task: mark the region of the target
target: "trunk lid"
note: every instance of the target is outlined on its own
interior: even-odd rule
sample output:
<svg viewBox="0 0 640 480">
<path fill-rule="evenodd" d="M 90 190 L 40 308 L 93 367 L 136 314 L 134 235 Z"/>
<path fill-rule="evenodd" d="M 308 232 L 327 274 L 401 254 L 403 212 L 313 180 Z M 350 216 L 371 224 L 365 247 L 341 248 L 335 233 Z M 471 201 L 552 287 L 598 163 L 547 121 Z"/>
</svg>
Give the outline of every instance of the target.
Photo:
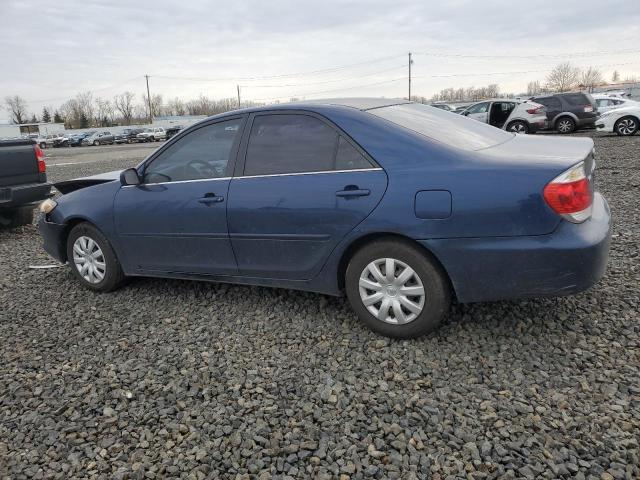
<svg viewBox="0 0 640 480">
<path fill-rule="evenodd" d="M 0 141 L 0 186 L 8 186 L 43 182 L 46 180 L 45 175 L 39 173 L 37 160 L 34 148 L 34 142 L 31 140 L 11 140 L 7 141 Z"/>
</svg>

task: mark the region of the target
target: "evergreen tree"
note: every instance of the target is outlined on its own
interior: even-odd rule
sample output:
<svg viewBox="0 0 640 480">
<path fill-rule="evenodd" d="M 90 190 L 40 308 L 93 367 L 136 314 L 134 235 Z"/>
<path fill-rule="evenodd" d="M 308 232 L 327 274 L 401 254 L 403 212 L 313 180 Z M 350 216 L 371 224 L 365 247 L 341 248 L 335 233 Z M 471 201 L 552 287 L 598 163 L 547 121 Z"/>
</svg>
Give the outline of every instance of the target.
<svg viewBox="0 0 640 480">
<path fill-rule="evenodd" d="M 42 117 L 42 121 L 45 123 L 50 123 L 51 121 L 51 116 L 47 108 L 45 107 L 43 108 Z"/>
<path fill-rule="evenodd" d="M 33 114 L 31 118 L 30 123 L 38 123 L 38 120 L 35 114 Z"/>
<path fill-rule="evenodd" d="M 80 123 L 79 128 L 87 128 L 89 127 L 89 123 L 87 118 L 83 111 L 80 117 Z"/>
<path fill-rule="evenodd" d="M 54 114 L 54 123 L 64 123 L 64 121 L 62 117 L 61 116 L 58 111 L 55 111 Z"/>
</svg>

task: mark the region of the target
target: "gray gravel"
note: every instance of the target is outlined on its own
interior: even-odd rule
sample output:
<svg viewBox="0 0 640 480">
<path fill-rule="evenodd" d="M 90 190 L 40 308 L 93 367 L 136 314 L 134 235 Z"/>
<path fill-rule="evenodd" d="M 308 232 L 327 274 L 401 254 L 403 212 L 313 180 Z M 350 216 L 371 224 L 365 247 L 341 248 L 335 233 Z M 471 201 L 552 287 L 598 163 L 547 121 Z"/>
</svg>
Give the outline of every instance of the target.
<svg viewBox="0 0 640 480">
<path fill-rule="evenodd" d="M 599 187 L 609 199 L 615 222 L 610 267 L 603 281 L 594 290 L 569 298 L 455 306 L 441 331 L 417 341 L 391 341 L 377 336 L 358 323 L 345 300 L 286 290 L 150 279 L 137 279 L 121 290 L 106 296 L 80 289 L 66 269 L 28 270 L 27 265 L 51 263 L 42 250 L 35 226 L 0 232 L 0 478 L 9 478 L 295 478 L 513 478 L 640 479 L 640 282 L 638 262 L 640 223 L 638 204 L 640 138 L 596 137 Z M 49 169 L 53 181 L 130 166 L 140 159 L 118 159 Z"/>
</svg>

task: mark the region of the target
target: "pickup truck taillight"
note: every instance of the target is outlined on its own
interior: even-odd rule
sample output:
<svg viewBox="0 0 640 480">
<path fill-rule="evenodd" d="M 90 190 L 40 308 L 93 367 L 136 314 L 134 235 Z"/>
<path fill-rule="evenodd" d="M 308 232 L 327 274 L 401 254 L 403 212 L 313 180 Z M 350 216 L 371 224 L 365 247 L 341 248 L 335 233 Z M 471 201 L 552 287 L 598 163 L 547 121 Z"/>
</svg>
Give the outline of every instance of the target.
<svg viewBox="0 0 640 480">
<path fill-rule="evenodd" d="M 558 214 L 572 223 L 580 223 L 588 219 L 591 215 L 593 196 L 591 183 L 590 179 L 585 170 L 585 162 L 581 162 L 561 174 L 546 185 L 543 192 L 544 199 L 551 209 Z"/>
<path fill-rule="evenodd" d="M 46 165 L 44 159 L 45 155 L 41 148 L 36 144 L 35 146 L 34 144 L 34 149 L 37 161 L 38 169 L 38 173 L 46 173 Z"/>
</svg>

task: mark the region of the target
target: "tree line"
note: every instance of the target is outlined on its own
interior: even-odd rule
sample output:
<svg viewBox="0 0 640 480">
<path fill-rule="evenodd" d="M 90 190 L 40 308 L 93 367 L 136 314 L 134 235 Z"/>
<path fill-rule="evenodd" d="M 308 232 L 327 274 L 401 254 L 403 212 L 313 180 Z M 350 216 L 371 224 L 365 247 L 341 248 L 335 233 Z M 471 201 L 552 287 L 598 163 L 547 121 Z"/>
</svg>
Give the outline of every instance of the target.
<svg viewBox="0 0 640 480">
<path fill-rule="evenodd" d="M 61 104 L 59 108 L 44 107 L 40 116 L 42 122 L 64 123 L 66 128 L 108 127 L 114 125 L 126 125 L 146 123 L 152 117 L 171 115 L 179 116 L 188 115 L 213 115 L 238 108 L 237 100 L 233 98 L 214 99 L 201 95 L 195 99 L 184 101 L 177 97 L 166 101 L 161 94 L 152 95 L 149 100 L 146 95 L 142 95 L 138 102 L 135 94 L 128 90 L 111 98 L 96 97 L 90 92 L 83 92 Z M 592 91 L 596 87 L 605 83 L 604 76 L 599 69 L 592 67 L 581 69 L 566 62 L 558 65 L 549 72 L 544 83 L 537 80 L 528 82 L 526 92 L 518 96 L 531 96 L 544 93 L 564 92 L 577 89 Z M 430 98 L 413 95 L 411 99 L 423 103 L 442 101 L 466 101 L 470 102 L 502 96 L 512 98 L 514 94 L 501 93 L 498 83 L 480 87 L 456 88 L 446 88 L 435 94 Z M 34 113 L 29 113 L 26 100 L 18 95 L 5 97 L 5 108 L 9 111 L 12 123 L 38 123 L 38 116 Z M 611 78 L 612 83 L 620 81 L 619 71 L 614 71 Z M 242 107 L 258 105 L 254 102 L 243 102 Z M 627 77 L 625 81 L 637 81 L 636 77 Z"/>
</svg>

